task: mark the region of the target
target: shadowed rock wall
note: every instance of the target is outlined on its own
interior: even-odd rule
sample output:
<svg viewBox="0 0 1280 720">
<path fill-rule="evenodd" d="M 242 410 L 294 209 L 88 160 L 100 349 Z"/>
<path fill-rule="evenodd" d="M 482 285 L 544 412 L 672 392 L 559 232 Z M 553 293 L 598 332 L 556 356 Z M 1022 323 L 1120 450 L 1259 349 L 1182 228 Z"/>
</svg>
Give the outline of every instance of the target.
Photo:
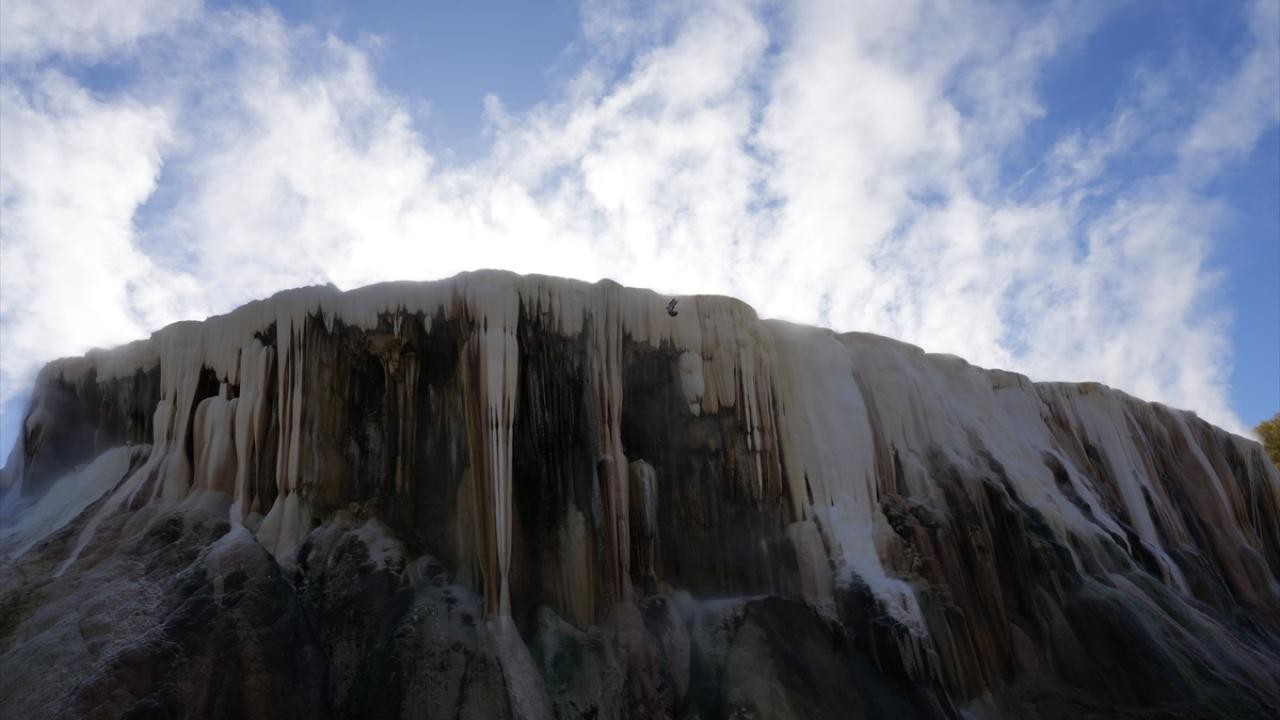
<svg viewBox="0 0 1280 720">
<path fill-rule="evenodd" d="M 661 297 L 644 290 L 484 271 L 434 283 L 292 290 L 201 323 L 179 323 L 135 344 L 52 363 L 42 372 L 19 442 L 3 471 L 0 538 L 0 706 L 21 716 L 344 717 L 1275 717 L 1280 705 L 1280 479 L 1257 445 L 1180 412 L 1100 386 L 1038 383 L 879 337 L 764 321 L 729 297 L 686 297 L 672 319 Z"/>
</svg>

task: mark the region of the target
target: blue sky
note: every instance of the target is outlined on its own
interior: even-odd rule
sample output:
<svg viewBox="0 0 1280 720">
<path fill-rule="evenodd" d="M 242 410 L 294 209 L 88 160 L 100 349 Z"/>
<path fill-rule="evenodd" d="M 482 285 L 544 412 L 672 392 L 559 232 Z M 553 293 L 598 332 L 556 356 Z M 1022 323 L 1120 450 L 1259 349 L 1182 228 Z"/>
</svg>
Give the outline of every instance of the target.
<svg viewBox="0 0 1280 720">
<path fill-rule="evenodd" d="M 481 131 L 485 96 L 496 93 L 511 111 L 524 111 L 551 97 L 581 59 L 578 5 L 568 0 L 553 0 L 543 3 L 519 2 L 416 2 L 400 0 L 368 3 L 312 2 L 254 3 L 249 7 L 274 8 L 288 21 L 317 26 L 347 39 L 382 38 L 372 55 L 379 81 L 398 96 L 420 102 L 417 127 L 428 145 L 459 160 L 473 160 L 483 155 L 488 143 Z"/>
<path fill-rule="evenodd" d="M 430 279 L 481 266 L 617 281 L 675 292 L 722 292 L 744 298 L 767 316 L 880 333 L 1042 379 L 1097 380 L 1177 406 L 1241 432 L 1280 408 L 1280 3 L 1029 2 L 659 2 L 216 2 L 140 0 L 127 3 L 5 2 L 0 20 L 0 449 L 12 445 L 36 370 L 51 358 L 143 337 L 170 321 L 207 316 L 286 287 L 321 281 L 349 288 L 385 279 Z"/>
</svg>

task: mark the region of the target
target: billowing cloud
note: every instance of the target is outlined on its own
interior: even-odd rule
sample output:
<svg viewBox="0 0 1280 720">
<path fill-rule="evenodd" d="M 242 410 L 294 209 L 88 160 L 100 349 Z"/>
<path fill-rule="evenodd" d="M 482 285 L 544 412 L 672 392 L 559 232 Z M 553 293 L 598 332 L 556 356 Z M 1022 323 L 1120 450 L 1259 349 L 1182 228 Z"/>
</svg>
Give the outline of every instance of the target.
<svg viewBox="0 0 1280 720">
<path fill-rule="evenodd" d="M 137 207 L 154 192 L 170 130 L 170 118 L 164 109 L 124 99 L 102 103 L 66 77 L 50 70 L 35 77 L 24 87 L 0 83 L 0 158 L 0 309 L 0 371 L 5 399 L 29 379 L 37 364 L 54 357 L 82 352 L 89 347 L 117 344 L 144 335 L 158 323 L 177 319 L 181 313 L 155 314 L 154 309 L 172 304 L 161 296 L 183 286 L 181 273 L 162 272 L 136 247 L 133 219 Z"/>
<path fill-rule="evenodd" d="M 729 292 L 753 304 L 765 315 L 886 334 L 988 365 L 1010 367 L 1043 379 L 1096 379 L 1197 412 L 1234 430 L 1242 426 L 1225 402 L 1229 359 L 1225 314 L 1213 302 L 1216 277 L 1207 260 L 1222 210 L 1204 188 L 1220 166 L 1244 155 L 1277 120 L 1273 4 L 1257 3 L 1249 16 L 1251 43 L 1232 72 L 1179 94 L 1133 91 L 1089 134 L 1068 127 L 1030 168 L 1010 168 L 1004 158 L 1026 153 L 1028 131 L 1054 111 L 1038 93 L 1044 65 L 1104 21 L 1104 6 L 1052 4 L 1028 8 L 982 3 L 803 3 L 786 7 L 727 1 L 637 9 L 596 2 L 583 6 L 586 61 L 552 101 L 513 115 L 496 96 L 486 102 L 487 157 L 459 164 L 413 131 L 411 103 L 382 87 L 363 47 L 263 12 L 205 11 L 193 20 L 199 32 L 156 36 L 137 58 L 142 69 L 125 89 L 97 98 L 66 77 L 35 67 L 3 82 L 3 350 L 0 401 L 14 396 L 49 357 L 142 334 L 167 320 L 218 312 L 285 287 L 328 280 L 344 288 L 392 278 L 426 279 L 482 266 L 622 282 L 677 292 Z M 1163 160 L 1119 184 L 1112 173 L 1138 151 Z M 55 38 L 35 41 L 24 59 L 62 50 Z"/>
</svg>

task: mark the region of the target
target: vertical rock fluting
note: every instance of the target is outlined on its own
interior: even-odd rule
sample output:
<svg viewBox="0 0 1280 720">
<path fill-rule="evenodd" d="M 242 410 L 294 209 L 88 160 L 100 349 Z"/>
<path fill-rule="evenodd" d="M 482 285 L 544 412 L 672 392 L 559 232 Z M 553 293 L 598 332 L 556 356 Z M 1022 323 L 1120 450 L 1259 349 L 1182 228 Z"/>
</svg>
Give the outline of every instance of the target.
<svg viewBox="0 0 1280 720">
<path fill-rule="evenodd" d="M 322 714 L 396 717 L 424 706 L 443 716 L 678 717 L 1038 716 L 1271 717 L 1280 706 L 1280 481 L 1257 445 L 1181 413 L 1098 385 L 1041 384 L 878 337 L 759 320 L 749 307 L 726 297 L 686 297 L 676 318 L 651 291 L 484 271 L 436 283 L 293 290 L 200 323 L 178 323 L 132 345 L 51 363 L 41 374 L 20 440 L 3 472 L 0 669 L 57 661 L 96 680 L 0 671 L 0 704 L 40 715 L 167 709 L 178 715 Z M 148 599 L 104 608 L 87 626 L 73 598 L 131 589 Z M 233 703 L 198 670 L 225 656 L 243 677 Z M 87 639 L 77 650 L 55 643 L 64 619 Z"/>
</svg>

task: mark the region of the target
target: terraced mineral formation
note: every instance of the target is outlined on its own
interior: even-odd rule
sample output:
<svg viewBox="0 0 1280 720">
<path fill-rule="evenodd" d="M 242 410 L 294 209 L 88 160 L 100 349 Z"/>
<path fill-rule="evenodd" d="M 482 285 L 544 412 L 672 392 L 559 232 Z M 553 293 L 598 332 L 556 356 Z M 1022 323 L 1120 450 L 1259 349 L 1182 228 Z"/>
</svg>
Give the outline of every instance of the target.
<svg viewBox="0 0 1280 720">
<path fill-rule="evenodd" d="M 1038 383 L 883 338 L 762 320 L 741 301 L 687 296 L 671 316 L 665 296 L 620 286 L 482 271 L 435 283 L 391 283 L 343 293 L 329 286 L 288 291 L 203 322 L 177 323 L 140 342 L 47 365 L 0 480 L 0 708 L 6 717 L 851 718 L 974 717 L 1276 718 L 1280 712 L 1280 479 L 1258 445 L 1181 412 L 1093 384 Z"/>
</svg>

